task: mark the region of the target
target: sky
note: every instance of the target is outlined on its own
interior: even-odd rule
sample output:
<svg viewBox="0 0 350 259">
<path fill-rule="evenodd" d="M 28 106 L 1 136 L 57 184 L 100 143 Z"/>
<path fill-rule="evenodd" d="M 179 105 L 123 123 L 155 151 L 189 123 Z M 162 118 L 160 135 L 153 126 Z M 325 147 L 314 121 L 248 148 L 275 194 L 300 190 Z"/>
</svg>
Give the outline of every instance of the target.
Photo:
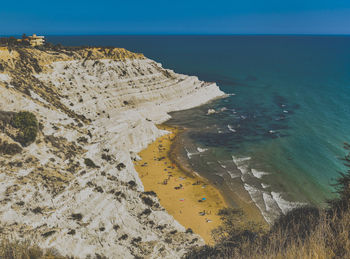
<svg viewBox="0 0 350 259">
<path fill-rule="evenodd" d="M 31 1 L 25 0 L 17 0 L 15 1 L 3 1 L 0 5 L 0 35 L 15 35 L 35 33 L 47 35 L 112 34 L 350 34 L 350 0 L 209 0 L 122 0 L 102 0 L 98 1 L 86 0 Z"/>
</svg>

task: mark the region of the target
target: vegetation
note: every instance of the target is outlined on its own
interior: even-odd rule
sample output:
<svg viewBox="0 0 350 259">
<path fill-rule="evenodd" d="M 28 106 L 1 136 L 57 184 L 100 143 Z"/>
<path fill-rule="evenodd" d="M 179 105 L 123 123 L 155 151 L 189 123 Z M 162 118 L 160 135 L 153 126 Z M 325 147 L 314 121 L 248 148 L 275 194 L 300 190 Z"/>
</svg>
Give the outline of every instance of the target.
<svg viewBox="0 0 350 259">
<path fill-rule="evenodd" d="M 44 251 L 37 246 L 31 246 L 29 243 L 25 242 L 20 243 L 18 242 L 10 242 L 7 240 L 1 240 L 0 243 L 0 258 L 7 259 L 58 259 L 62 259 L 66 258 L 59 255 L 59 253 L 52 249 L 50 250 Z"/>
<path fill-rule="evenodd" d="M 17 47 L 26 47 L 30 46 L 29 42 L 27 41 L 18 41 L 17 38 L 13 37 L 9 37 L 7 38 L 3 37 L 1 38 L 0 39 L 0 46 Z"/>
<path fill-rule="evenodd" d="M 120 163 L 117 165 L 117 169 L 120 171 L 124 169 L 125 168 L 126 168 L 125 164 L 124 163 Z"/>
<path fill-rule="evenodd" d="M 83 217 L 84 216 L 80 213 L 73 214 L 75 213 L 71 214 L 71 219 L 79 221 L 81 221 Z"/>
<path fill-rule="evenodd" d="M 147 205 L 151 207 L 154 205 L 154 201 L 150 198 L 145 196 L 142 196 L 141 198 L 143 202 Z"/>
<path fill-rule="evenodd" d="M 223 220 L 223 225 L 213 232 L 215 238 L 217 242 L 215 246 L 205 246 L 197 249 L 187 254 L 186 258 L 287 258 L 350 258 L 350 152 L 344 159 L 345 164 L 348 169 L 346 173 L 341 173 L 335 185 L 338 194 L 338 198 L 328 201 L 329 206 L 325 209 L 321 209 L 312 207 L 303 207 L 292 210 L 286 215 L 280 217 L 268 231 L 256 224 L 250 222 L 244 223 L 242 211 L 231 209 L 222 210 L 220 214 Z M 350 145 L 345 143 L 345 149 L 350 150 Z"/>
<path fill-rule="evenodd" d="M 21 152 L 22 150 L 22 148 L 18 145 L 15 143 L 9 143 L 6 141 L 2 141 L 0 138 L 0 154 L 10 155 L 14 155 Z"/>
<path fill-rule="evenodd" d="M 85 157 L 84 162 L 87 167 L 94 168 L 99 168 L 99 166 L 97 166 L 90 158 L 86 158 Z"/>
<path fill-rule="evenodd" d="M 12 117 L 11 124 L 13 127 L 19 129 L 20 131 L 15 138 L 15 140 L 19 142 L 24 147 L 28 146 L 35 141 L 36 137 L 37 136 L 39 127 L 38 126 L 38 122 L 34 114 L 30 112 L 24 111 L 17 113 Z"/>
</svg>

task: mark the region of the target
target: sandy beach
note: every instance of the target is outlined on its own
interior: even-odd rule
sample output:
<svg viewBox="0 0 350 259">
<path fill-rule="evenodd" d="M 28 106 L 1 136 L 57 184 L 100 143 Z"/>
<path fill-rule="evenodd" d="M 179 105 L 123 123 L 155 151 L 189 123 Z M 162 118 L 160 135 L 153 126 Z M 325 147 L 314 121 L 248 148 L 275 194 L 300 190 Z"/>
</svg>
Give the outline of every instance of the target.
<svg viewBox="0 0 350 259">
<path fill-rule="evenodd" d="M 225 200 L 219 191 L 205 179 L 193 173 L 183 171 L 171 160 L 169 154 L 172 142 L 178 132 L 178 129 L 162 125 L 158 127 L 172 132 L 159 138 L 155 142 L 151 143 L 147 148 L 139 153 L 142 160 L 135 162 L 135 167 L 142 181 L 146 191 L 152 191 L 156 192 L 162 206 L 181 224 L 187 228 L 191 228 L 193 232 L 198 234 L 209 244 L 214 242 L 211 236 L 211 231 L 222 223 L 220 218 L 217 214 L 220 209 L 227 207 Z"/>
</svg>

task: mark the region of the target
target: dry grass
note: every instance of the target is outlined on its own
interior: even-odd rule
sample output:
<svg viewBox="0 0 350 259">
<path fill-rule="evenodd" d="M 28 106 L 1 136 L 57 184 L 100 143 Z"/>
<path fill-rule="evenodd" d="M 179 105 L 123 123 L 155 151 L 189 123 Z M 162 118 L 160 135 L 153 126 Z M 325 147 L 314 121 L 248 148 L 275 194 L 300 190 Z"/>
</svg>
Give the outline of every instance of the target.
<svg viewBox="0 0 350 259">
<path fill-rule="evenodd" d="M 338 213 L 334 213 L 334 209 L 323 211 L 313 208 L 299 208 L 282 217 L 268 232 L 253 224 L 246 225 L 237 223 L 237 218 L 234 222 L 232 218 L 226 218 L 224 227 L 216 231 L 217 238 L 218 242 L 216 246 L 212 247 L 207 246 L 198 250 L 188 254 L 187 258 L 249 258 L 260 259 L 264 258 L 268 259 L 273 258 L 307 258 L 311 259 L 332 258 L 350 258 L 350 211 L 342 211 Z"/>
<path fill-rule="evenodd" d="M 69 259 L 66 257 L 61 256 L 53 249 L 49 249 L 44 251 L 37 246 L 32 246 L 27 242 L 11 242 L 6 239 L 2 239 L 0 242 L 0 258 L 3 259 Z"/>
</svg>

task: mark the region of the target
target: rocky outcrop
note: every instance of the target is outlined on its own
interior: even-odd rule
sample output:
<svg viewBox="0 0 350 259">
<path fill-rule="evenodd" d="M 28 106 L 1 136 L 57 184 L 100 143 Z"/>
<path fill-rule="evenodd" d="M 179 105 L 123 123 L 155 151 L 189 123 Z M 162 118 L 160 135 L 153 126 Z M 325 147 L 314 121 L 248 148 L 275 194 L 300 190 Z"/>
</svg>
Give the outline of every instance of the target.
<svg viewBox="0 0 350 259">
<path fill-rule="evenodd" d="M 113 258 L 131 258 L 139 256 L 147 258 L 178 258 L 192 246 L 202 245 L 203 241 L 199 236 L 186 232 L 160 205 L 154 193 L 144 192 L 142 184 L 133 166 L 132 160 L 137 158 L 137 153 L 165 132 L 158 129 L 155 125 L 169 119 L 168 112 L 190 108 L 204 103 L 223 94 L 215 84 L 199 81 L 196 77 L 177 74 L 140 54 L 131 53 L 123 49 L 96 48 L 92 49 L 81 48 L 74 50 L 64 49 L 59 51 L 23 49 L 0 49 L 0 110 L 8 112 L 31 111 L 36 117 L 40 126 L 34 143 L 23 147 L 7 134 L 4 129 L 0 129 L 0 145 L 18 145 L 10 154 L 0 151 L 0 226 L 4 235 L 19 239 L 29 239 L 44 248 L 53 247 L 62 254 L 84 258 L 88 255 L 101 255 Z"/>
</svg>

